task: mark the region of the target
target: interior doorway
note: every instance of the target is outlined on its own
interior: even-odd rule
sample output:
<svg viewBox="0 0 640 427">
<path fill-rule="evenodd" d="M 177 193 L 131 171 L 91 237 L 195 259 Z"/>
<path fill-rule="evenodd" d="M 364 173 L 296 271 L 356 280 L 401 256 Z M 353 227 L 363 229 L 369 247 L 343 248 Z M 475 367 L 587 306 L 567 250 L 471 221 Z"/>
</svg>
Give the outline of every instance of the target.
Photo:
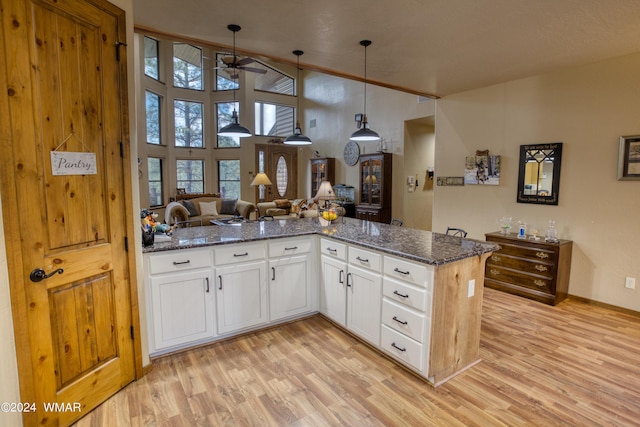
<svg viewBox="0 0 640 427">
<path fill-rule="evenodd" d="M 434 175 L 435 163 L 435 115 L 417 119 L 405 121 L 404 152 L 404 174 L 403 179 L 405 183 L 404 188 L 405 194 L 403 198 L 403 220 L 405 226 L 428 231 L 432 231 L 432 219 L 435 179 Z"/>
<path fill-rule="evenodd" d="M 297 157 L 298 148 L 294 146 L 289 146 L 282 144 L 256 144 L 255 150 L 256 160 L 256 168 L 257 172 L 264 172 L 273 184 L 269 186 L 258 186 L 256 189 L 256 200 L 261 201 L 271 201 L 277 199 L 297 199 L 298 163 Z"/>
</svg>

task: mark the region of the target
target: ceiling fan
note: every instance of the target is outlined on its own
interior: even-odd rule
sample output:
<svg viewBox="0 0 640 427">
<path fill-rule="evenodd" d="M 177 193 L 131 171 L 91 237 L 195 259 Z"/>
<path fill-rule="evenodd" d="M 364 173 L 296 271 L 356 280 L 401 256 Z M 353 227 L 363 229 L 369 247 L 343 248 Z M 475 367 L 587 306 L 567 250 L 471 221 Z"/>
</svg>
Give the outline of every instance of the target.
<svg viewBox="0 0 640 427">
<path fill-rule="evenodd" d="M 229 55 L 221 56 L 219 60 L 220 65 L 214 69 L 222 69 L 223 70 L 230 75 L 233 80 L 238 77 L 238 71 L 245 71 L 263 74 L 267 73 L 267 69 L 246 66 L 256 61 L 252 58 L 248 57 L 241 58 L 236 55 L 235 38 L 236 33 L 242 29 L 239 25 L 231 24 L 226 27 L 233 32 L 233 55 Z"/>
</svg>

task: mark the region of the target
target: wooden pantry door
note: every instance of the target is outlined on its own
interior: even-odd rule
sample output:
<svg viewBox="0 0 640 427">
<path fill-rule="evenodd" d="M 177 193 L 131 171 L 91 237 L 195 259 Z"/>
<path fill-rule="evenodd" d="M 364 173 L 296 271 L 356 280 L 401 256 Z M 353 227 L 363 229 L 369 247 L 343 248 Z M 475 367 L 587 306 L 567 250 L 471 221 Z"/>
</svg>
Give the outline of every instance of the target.
<svg viewBox="0 0 640 427">
<path fill-rule="evenodd" d="M 67 425 L 88 412 L 134 379 L 141 372 L 140 339 L 133 336 L 138 329 L 137 294 L 134 269 L 135 255 L 127 252 L 127 235 L 134 231 L 131 204 L 131 179 L 128 166 L 128 127 L 126 63 L 124 12 L 104 0 L 0 0 L 2 27 L 0 35 L 0 80 L 4 88 L 0 97 L 0 153 L 2 205 L 22 402 L 35 402 L 36 413 L 24 414 L 25 425 Z M 63 403 L 62 410 L 47 411 L 44 406 Z M 52 152 L 61 158 L 53 160 Z M 64 174 L 53 173 L 59 168 Z"/>
</svg>

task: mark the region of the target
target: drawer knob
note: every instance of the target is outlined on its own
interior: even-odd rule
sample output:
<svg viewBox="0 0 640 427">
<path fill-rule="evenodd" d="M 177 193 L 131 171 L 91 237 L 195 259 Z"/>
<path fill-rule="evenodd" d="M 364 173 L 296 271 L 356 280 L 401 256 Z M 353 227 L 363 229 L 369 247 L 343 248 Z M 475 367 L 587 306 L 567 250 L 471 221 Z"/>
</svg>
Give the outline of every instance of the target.
<svg viewBox="0 0 640 427">
<path fill-rule="evenodd" d="M 502 260 L 500 256 L 494 255 L 492 255 L 491 259 L 496 262 L 500 262 Z"/>
<path fill-rule="evenodd" d="M 405 352 L 406 350 L 406 348 L 402 348 L 395 344 L 395 342 L 392 342 L 391 346 L 395 348 L 400 351 Z"/>
<path fill-rule="evenodd" d="M 495 269 L 491 269 L 490 272 L 492 275 L 496 276 L 500 275 L 500 272 L 499 271 Z"/>
<path fill-rule="evenodd" d="M 403 298 L 407 298 L 410 296 L 407 294 L 405 295 L 400 293 L 396 290 L 394 290 L 393 294 Z"/>
<path fill-rule="evenodd" d="M 545 259 L 550 257 L 549 256 L 547 253 L 543 252 L 536 252 L 536 256 L 541 259 Z"/>
<path fill-rule="evenodd" d="M 409 322 L 400 320 L 395 316 L 393 316 L 392 320 L 393 320 L 403 325 L 407 325 L 408 323 Z"/>
<path fill-rule="evenodd" d="M 544 287 L 548 284 L 544 281 L 539 279 L 535 279 L 537 280 L 534 280 L 534 284 L 540 287 Z"/>
<path fill-rule="evenodd" d="M 547 271 L 549 269 L 546 266 L 542 265 L 537 265 L 536 264 L 535 269 L 541 272 Z"/>
</svg>

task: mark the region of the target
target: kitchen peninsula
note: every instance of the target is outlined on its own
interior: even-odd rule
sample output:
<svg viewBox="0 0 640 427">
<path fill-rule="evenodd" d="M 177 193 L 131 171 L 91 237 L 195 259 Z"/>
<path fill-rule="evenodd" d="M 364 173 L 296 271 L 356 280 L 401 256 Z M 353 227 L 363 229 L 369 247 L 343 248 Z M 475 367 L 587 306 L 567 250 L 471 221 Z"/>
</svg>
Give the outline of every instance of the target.
<svg viewBox="0 0 640 427">
<path fill-rule="evenodd" d="M 485 260 L 498 246 L 492 243 L 348 218 L 325 227 L 315 219 L 302 219 L 295 221 L 269 221 L 220 226 L 194 227 L 176 230 L 170 241 L 144 248 L 145 275 L 150 354 L 154 356 L 198 345 L 320 312 L 326 318 L 435 385 L 440 384 L 479 361 L 479 343 Z"/>
</svg>

